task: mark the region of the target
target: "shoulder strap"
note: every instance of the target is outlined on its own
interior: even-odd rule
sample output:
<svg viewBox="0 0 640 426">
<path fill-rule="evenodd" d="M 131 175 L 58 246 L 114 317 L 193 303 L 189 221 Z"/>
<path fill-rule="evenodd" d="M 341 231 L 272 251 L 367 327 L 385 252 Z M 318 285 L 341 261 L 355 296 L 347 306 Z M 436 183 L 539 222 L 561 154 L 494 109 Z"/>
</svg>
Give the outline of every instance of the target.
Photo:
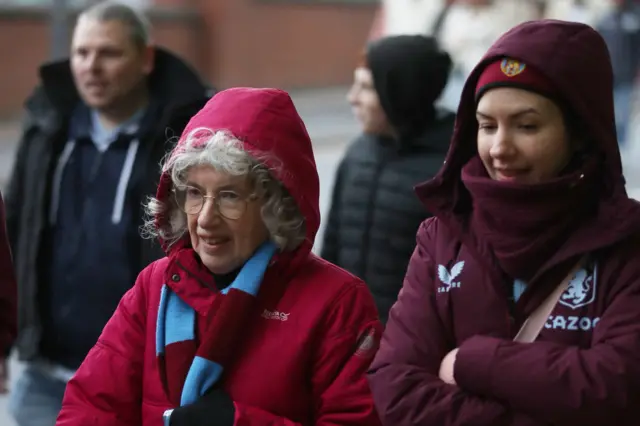
<svg viewBox="0 0 640 426">
<path fill-rule="evenodd" d="M 560 298 L 567 288 L 570 282 L 575 276 L 575 275 L 585 262 L 586 256 L 578 261 L 559 285 L 554 290 L 542 303 L 537 309 L 533 311 L 524 323 L 518 333 L 513 340 L 517 342 L 526 343 L 530 343 L 535 341 Z"/>
</svg>

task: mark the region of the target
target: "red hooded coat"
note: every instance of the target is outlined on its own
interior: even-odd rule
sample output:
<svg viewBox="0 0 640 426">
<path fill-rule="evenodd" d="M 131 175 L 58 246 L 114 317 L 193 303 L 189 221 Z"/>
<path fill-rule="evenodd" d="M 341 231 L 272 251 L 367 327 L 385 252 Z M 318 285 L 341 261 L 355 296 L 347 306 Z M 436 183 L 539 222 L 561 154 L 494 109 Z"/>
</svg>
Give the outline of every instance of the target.
<svg viewBox="0 0 640 426">
<path fill-rule="evenodd" d="M 183 134 L 200 127 L 228 131 L 244 143 L 244 148 L 255 157 L 267 153 L 278 178 L 296 200 L 306 220 L 307 239 L 295 252 L 279 254 L 267 270 L 258 298 L 255 324 L 247 335 L 235 362 L 226 370 L 222 385 L 234 402 L 236 410 L 235 425 L 348 425 L 377 426 L 379 422 L 364 375 L 374 355 L 382 329 L 372 297 L 362 281 L 310 253 L 319 222 L 319 182 L 311 144 L 307 132 L 288 94 L 277 90 L 240 88 L 220 92 L 191 121 Z M 162 412 L 172 407 L 161 383 L 155 346 L 156 322 L 162 285 L 166 282 L 176 294 L 196 311 L 201 325 L 218 294 L 195 278 L 197 272 L 181 269 L 172 258 L 183 255 L 188 244 L 188 238 L 168 248 L 168 257 L 153 263 L 141 272 L 135 285 L 124 297 L 101 337 L 67 387 L 62 409 L 57 422 L 57 426 L 162 426 Z M 158 199 L 166 199 L 170 194 L 171 180 L 165 173 L 158 188 Z M 269 291 L 280 288 L 283 282 L 285 291 Z M 159 226 L 166 218 L 158 217 Z"/>
</svg>

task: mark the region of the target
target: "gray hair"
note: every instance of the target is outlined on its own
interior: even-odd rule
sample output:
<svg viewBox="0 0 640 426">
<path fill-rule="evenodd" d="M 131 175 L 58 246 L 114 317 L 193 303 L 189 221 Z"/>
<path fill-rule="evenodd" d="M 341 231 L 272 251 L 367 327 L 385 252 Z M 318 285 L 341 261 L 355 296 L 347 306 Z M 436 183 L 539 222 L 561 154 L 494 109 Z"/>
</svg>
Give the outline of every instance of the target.
<svg viewBox="0 0 640 426">
<path fill-rule="evenodd" d="M 163 173 L 168 173 L 174 186 L 185 185 L 187 172 L 193 166 L 208 165 L 219 171 L 235 176 L 248 176 L 258 197 L 262 200 L 261 216 L 272 240 L 282 252 L 294 250 L 306 239 L 306 226 L 305 219 L 296 202 L 280 181 L 276 179 L 264 162 L 268 156 L 254 157 L 244 149 L 241 142 L 229 133 L 224 131 L 216 131 L 201 127 L 191 131 L 173 154 L 169 154 L 163 162 L 162 169 Z M 143 238 L 161 238 L 170 246 L 183 238 L 187 232 L 187 215 L 178 207 L 174 198 L 163 200 L 151 197 L 145 207 L 147 218 L 142 230 Z M 156 228 L 155 217 L 158 213 L 170 219 Z"/>
<path fill-rule="evenodd" d="M 107 0 L 94 5 L 85 10 L 80 14 L 79 19 L 84 18 L 93 19 L 100 22 L 113 21 L 117 21 L 122 23 L 128 27 L 131 39 L 135 45 L 141 49 L 149 45 L 151 41 L 150 32 L 151 25 L 146 16 L 140 11 L 120 2 L 111 0 Z"/>
</svg>

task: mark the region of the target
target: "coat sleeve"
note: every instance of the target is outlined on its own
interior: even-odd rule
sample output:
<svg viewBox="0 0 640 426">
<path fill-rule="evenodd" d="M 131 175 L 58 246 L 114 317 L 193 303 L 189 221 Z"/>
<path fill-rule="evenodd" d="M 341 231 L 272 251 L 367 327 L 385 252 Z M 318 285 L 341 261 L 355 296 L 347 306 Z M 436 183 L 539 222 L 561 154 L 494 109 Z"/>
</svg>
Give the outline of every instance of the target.
<svg viewBox="0 0 640 426">
<path fill-rule="evenodd" d="M 140 273 L 134 287 L 124 295 L 114 314 L 105 327 L 101 336 L 67 386 L 63 401 L 63 405 L 57 420 L 56 426 L 138 426 L 142 425 L 141 414 L 142 407 L 143 363 L 144 356 L 147 302 L 144 288 L 149 280 L 155 265 L 154 263 Z"/>
<path fill-rule="evenodd" d="M 623 426 L 638 424 L 640 413 L 640 329 L 640 269 L 638 262 L 640 244 L 636 243 L 628 255 L 615 259 L 606 268 L 617 272 L 609 278 L 616 281 L 612 287 L 604 283 L 599 286 L 601 292 L 607 285 L 607 306 L 593 332 L 591 348 L 584 349 L 542 341 L 526 344 L 481 336 L 477 336 L 464 343 L 457 354 L 454 370 L 455 379 L 461 387 L 485 396 L 504 400 L 516 409 L 538 413 L 552 424 L 578 424 L 582 426 L 613 424 Z"/>
<path fill-rule="evenodd" d="M 436 308 L 433 277 L 435 276 L 434 264 L 429 253 L 437 221 L 432 218 L 424 222 L 418 231 L 417 246 L 411 258 L 403 286 L 396 303 L 391 310 L 380 348 L 369 373 L 369 381 L 378 412 L 384 425 L 395 426 L 532 426 L 545 424 L 523 414 L 512 410 L 496 400 L 479 396 L 443 382 L 438 377 L 440 364 L 447 353 L 455 348 L 455 340 L 446 333 Z"/>
<path fill-rule="evenodd" d="M 18 144 L 17 152 L 15 156 L 11 174 L 10 174 L 4 196 L 6 216 L 6 227 L 10 245 L 15 256 L 18 253 L 17 246 L 21 223 L 21 208 L 24 198 L 24 186 L 27 163 L 27 159 L 28 145 L 31 138 L 31 133 L 35 131 L 31 118 L 28 114 L 22 127 L 22 134 L 21 139 Z"/>
<path fill-rule="evenodd" d="M 331 199 L 331 203 L 328 215 L 328 221 L 324 231 L 323 241 L 321 251 L 321 257 L 330 262 L 339 265 L 338 258 L 340 227 L 339 219 L 341 208 L 341 195 L 343 184 L 343 171 L 345 167 L 345 161 L 343 158 L 337 170 Z"/>
<path fill-rule="evenodd" d="M 0 193 L 0 356 L 7 356 L 15 339 L 17 331 L 16 317 L 17 313 L 17 291 L 16 280 L 11 251 L 6 229 L 4 204 Z"/>
<path fill-rule="evenodd" d="M 335 302 L 336 306 L 327 318 L 327 329 L 319 335 L 320 340 L 313 349 L 316 356 L 311 373 L 311 383 L 315 408 L 313 423 L 303 423 L 318 426 L 340 425 L 345 426 L 381 426 L 375 409 L 365 375 L 377 349 L 382 329 L 372 297 L 364 284 L 360 282 L 340 295 Z M 301 426 L 302 424 L 285 419 L 255 408 L 236 403 L 236 417 L 235 426 Z"/>
</svg>

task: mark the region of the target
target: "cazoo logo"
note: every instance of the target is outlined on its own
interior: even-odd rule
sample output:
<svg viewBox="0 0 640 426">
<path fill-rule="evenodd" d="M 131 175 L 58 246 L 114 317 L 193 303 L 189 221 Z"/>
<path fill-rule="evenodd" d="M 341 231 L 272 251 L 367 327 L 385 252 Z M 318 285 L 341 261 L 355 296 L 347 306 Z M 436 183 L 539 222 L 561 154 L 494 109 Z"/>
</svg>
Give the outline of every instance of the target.
<svg viewBox="0 0 640 426">
<path fill-rule="evenodd" d="M 545 324 L 545 329 L 576 331 L 589 331 L 594 329 L 601 318 L 594 318 L 573 316 L 551 315 Z"/>
</svg>

